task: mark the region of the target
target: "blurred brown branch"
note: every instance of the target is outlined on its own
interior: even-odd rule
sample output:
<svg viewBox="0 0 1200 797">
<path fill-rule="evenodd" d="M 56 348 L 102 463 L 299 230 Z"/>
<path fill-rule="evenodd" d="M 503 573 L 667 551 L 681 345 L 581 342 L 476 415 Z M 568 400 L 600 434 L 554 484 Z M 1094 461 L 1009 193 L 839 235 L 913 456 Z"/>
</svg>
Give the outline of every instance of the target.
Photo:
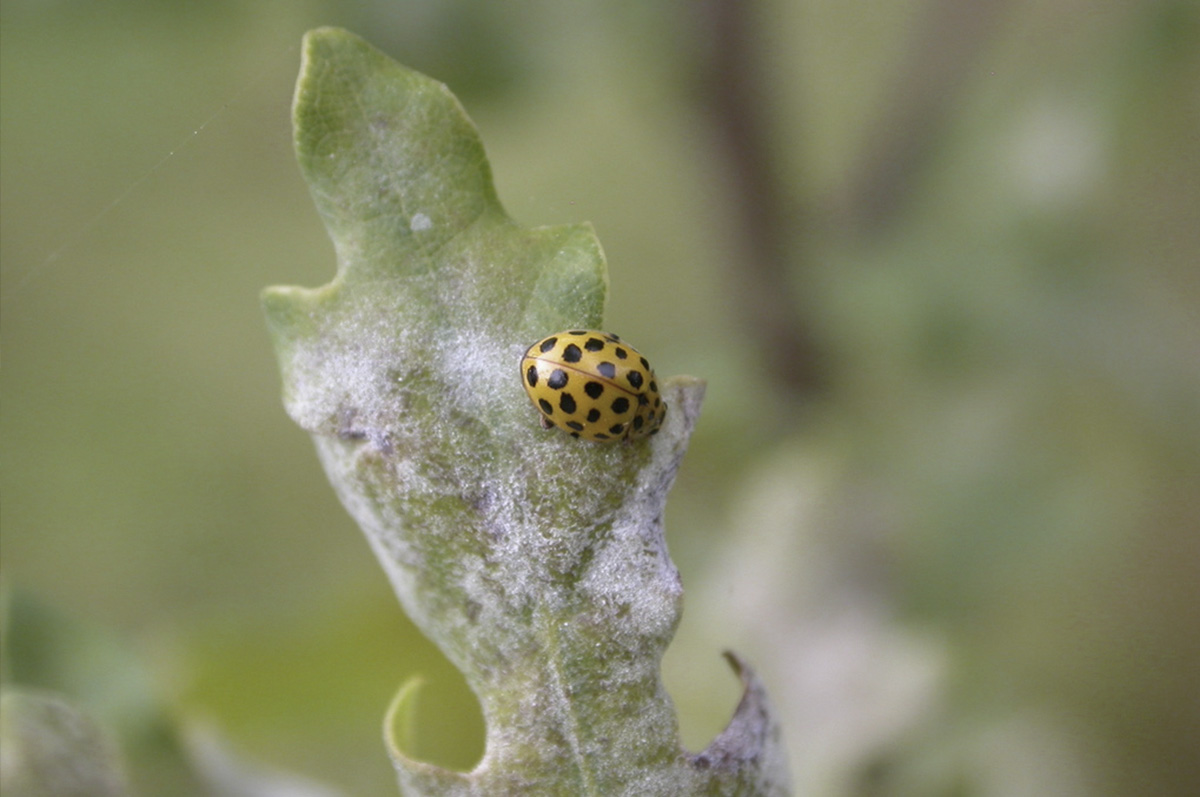
<svg viewBox="0 0 1200 797">
<path fill-rule="evenodd" d="M 720 147 L 736 209 L 745 258 L 731 265 L 730 281 L 745 326 L 757 340 L 767 370 L 785 394 L 802 401 L 818 398 L 827 390 L 830 377 L 828 356 L 797 288 L 804 286 L 815 235 L 812 208 L 806 207 L 801 189 L 783 185 L 770 141 L 772 87 L 762 71 L 758 51 L 757 4 L 750 0 L 710 0 L 703 9 L 708 58 L 705 68 L 705 100 Z M 887 226 L 910 195 L 943 132 L 977 57 L 995 31 L 1008 0 L 981 0 L 973 3 L 933 0 L 927 6 L 906 59 L 901 64 L 890 96 L 893 104 L 882 110 L 859 166 L 849 180 L 843 197 L 852 234 L 870 235 Z"/>
<path fill-rule="evenodd" d="M 753 16 L 754 3 L 735 0 L 714 0 L 708 6 L 705 19 L 710 37 L 709 58 L 705 83 L 708 108 L 725 161 L 746 255 L 744 260 L 731 265 L 730 282 L 739 301 L 742 320 L 757 339 L 769 374 L 792 398 L 807 399 L 819 397 L 827 389 L 826 361 L 809 319 L 802 311 L 793 278 L 806 270 L 798 267 L 793 247 L 808 223 L 797 192 L 788 192 L 782 187 L 769 142 L 769 86 L 760 73 Z"/>
<path fill-rule="evenodd" d="M 856 173 L 851 176 L 845 191 L 852 233 L 871 235 L 890 224 L 910 194 L 946 128 L 950 116 L 972 72 L 971 67 L 994 34 L 1009 0 L 982 0 L 966 3 L 956 0 L 930 0 L 915 28 L 915 34 L 905 59 L 899 64 L 892 87 L 886 94 L 891 100 L 874 124 Z"/>
</svg>

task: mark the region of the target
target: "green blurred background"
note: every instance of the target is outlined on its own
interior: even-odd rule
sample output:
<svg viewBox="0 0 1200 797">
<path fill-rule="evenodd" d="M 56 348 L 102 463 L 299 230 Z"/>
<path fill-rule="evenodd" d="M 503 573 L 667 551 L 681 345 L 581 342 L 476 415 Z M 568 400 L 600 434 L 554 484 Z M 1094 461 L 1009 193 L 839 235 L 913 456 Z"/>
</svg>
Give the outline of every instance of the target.
<svg viewBox="0 0 1200 797">
<path fill-rule="evenodd" d="M 1200 7 L 1189 0 L 1008 2 L 787 0 L 687 2 L 292 1 L 4 0 L 0 14 L 2 275 L 2 524 L 6 681 L 64 691 L 115 733 L 140 794 L 200 794 L 229 762 L 212 745 L 235 751 L 237 764 L 299 773 L 352 795 L 395 793 L 378 726 L 390 694 L 414 672 L 426 675 L 417 751 L 436 762 L 470 768 L 482 751 L 479 712 L 460 678 L 403 617 L 364 542 L 325 482 L 307 437 L 286 418 L 257 292 L 269 283 L 320 285 L 334 274 L 333 253 L 292 159 L 289 106 L 302 32 L 340 24 L 453 88 L 481 129 L 504 204 L 525 225 L 593 221 L 610 260 L 608 326 L 650 355 L 659 373 L 705 376 L 710 393 L 668 510 L 667 535 L 687 591 L 687 614 L 665 666 L 689 747 L 702 748 L 733 710 L 738 688 L 717 653 L 733 646 L 761 670 L 784 721 L 800 795 L 1186 795 L 1200 782 Z"/>
</svg>

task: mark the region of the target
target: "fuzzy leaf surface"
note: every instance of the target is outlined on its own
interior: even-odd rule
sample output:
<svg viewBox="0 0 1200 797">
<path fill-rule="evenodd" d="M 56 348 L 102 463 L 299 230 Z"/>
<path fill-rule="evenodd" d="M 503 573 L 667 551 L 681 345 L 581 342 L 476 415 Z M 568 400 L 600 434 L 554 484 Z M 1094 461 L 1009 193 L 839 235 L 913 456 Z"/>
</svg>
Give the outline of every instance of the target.
<svg viewBox="0 0 1200 797">
<path fill-rule="evenodd" d="M 524 229 L 507 217 L 496 195 L 479 135 L 447 88 L 394 62 L 345 30 L 321 29 L 307 34 L 294 108 L 297 157 L 335 246 L 339 270 L 331 283 L 318 289 L 271 288 L 263 296 L 280 363 L 287 411 L 314 438 L 320 458 L 344 505 L 359 522 L 409 615 L 463 673 L 480 701 L 487 727 L 485 756 L 473 772 L 450 772 L 413 759 L 395 742 L 390 747 L 402 789 L 410 795 L 589 795 L 786 794 L 786 770 L 762 739 L 779 741 L 753 676 L 740 669 L 748 690 L 752 729 L 727 738 L 718 755 L 689 754 L 679 744 L 675 712 L 658 676 L 661 657 L 680 619 L 682 588 L 665 546 L 662 523 L 665 500 L 699 411 L 704 383 L 684 376 L 662 383 L 670 409 L 660 435 L 632 444 L 599 445 L 542 429 L 521 385 L 518 364 L 526 345 L 558 330 L 601 326 L 607 273 L 600 247 L 589 225 Z M 416 687 L 400 693 L 393 709 L 403 714 Z"/>
</svg>

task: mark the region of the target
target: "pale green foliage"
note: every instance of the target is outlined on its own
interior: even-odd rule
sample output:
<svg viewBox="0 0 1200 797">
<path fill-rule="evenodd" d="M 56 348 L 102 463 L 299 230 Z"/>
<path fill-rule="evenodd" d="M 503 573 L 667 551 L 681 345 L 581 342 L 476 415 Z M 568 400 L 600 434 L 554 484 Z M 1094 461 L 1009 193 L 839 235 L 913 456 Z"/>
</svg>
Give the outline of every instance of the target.
<svg viewBox="0 0 1200 797">
<path fill-rule="evenodd" d="M 115 797 L 128 794 L 128 789 L 116 749 L 93 722 L 77 708 L 55 695 L 6 688 L 0 699 L 0 792 L 17 797 Z"/>
<path fill-rule="evenodd" d="M 486 754 L 474 772 L 455 773 L 413 760 L 393 743 L 392 756 L 406 794 L 784 795 L 787 778 L 778 730 L 754 675 L 731 656 L 747 691 L 730 727 L 702 754 L 689 754 L 680 746 L 674 709 L 659 679 L 659 662 L 680 618 L 682 589 L 661 532 L 665 500 L 699 410 L 704 384 L 688 377 L 665 380 L 663 394 L 670 407 L 662 433 L 638 444 L 597 445 L 541 429 L 520 385 L 517 363 L 526 344 L 563 328 L 601 326 L 607 274 L 599 245 L 588 226 L 523 229 L 510 220 L 499 204 L 478 134 L 446 87 L 400 66 L 345 31 L 322 29 L 307 35 L 294 110 L 297 156 L 338 252 L 335 281 L 321 289 L 273 288 L 263 298 L 281 363 L 287 411 L 310 434 L 341 500 L 364 530 L 407 612 L 464 674 L 481 703 L 487 726 Z"/>
</svg>

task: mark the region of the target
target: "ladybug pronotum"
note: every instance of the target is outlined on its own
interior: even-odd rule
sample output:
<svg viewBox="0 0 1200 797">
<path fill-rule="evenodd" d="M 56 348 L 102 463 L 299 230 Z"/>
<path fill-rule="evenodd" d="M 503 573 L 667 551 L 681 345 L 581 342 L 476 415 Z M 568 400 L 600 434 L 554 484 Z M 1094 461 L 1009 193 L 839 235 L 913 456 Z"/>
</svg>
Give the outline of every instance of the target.
<svg viewBox="0 0 1200 797">
<path fill-rule="evenodd" d="M 656 433 L 661 426 L 667 408 L 660 395 L 654 373 L 645 357 L 615 335 L 593 330 L 570 330 L 547 337 L 528 347 L 521 360 L 522 383 L 540 414 L 543 428 L 559 427 L 574 437 L 599 442 L 640 439 Z"/>
</svg>

